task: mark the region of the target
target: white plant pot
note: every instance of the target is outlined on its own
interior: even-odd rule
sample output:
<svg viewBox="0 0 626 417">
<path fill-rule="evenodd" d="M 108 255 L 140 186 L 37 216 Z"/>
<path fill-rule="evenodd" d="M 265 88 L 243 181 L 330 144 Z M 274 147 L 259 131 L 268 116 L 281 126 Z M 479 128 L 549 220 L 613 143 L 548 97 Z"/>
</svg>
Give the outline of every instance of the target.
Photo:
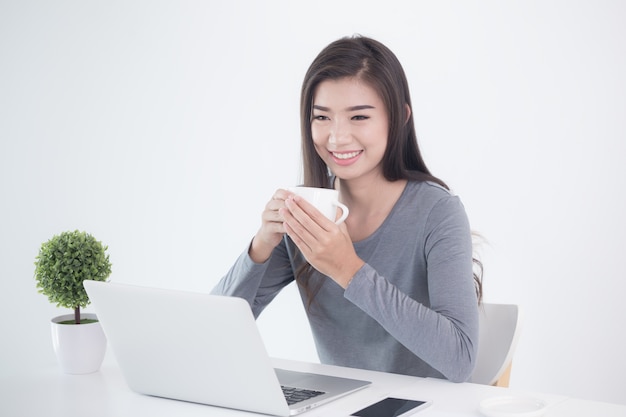
<svg viewBox="0 0 626 417">
<path fill-rule="evenodd" d="M 54 350 L 60 365 L 63 372 L 69 374 L 84 374 L 96 372 L 100 369 L 106 350 L 107 341 L 101 326 L 99 322 L 89 323 L 77 325 L 75 324 L 61 324 L 61 322 L 75 319 L 73 314 L 69 314 L 56 317 L 51 320 L 52 338 Z M 81 320 L 86 319 L 97 319 L 96 314 L 85 313 L 81 315 Z"/>
</svg>

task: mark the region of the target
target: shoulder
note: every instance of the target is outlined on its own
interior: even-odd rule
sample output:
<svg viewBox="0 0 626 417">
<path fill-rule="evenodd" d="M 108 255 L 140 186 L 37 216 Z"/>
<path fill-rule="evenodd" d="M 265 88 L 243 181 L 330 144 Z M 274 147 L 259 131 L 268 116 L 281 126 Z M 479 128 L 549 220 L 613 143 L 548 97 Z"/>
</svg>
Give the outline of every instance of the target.
<svg viewBox="0 0 626 417">
<path fill-rule="evenodd" d="M 460 200 L 451 191 L 436 183 L 428 181 L 408 181 L 405 192 L 409 200 L 412 200 L 418 203 L 422 207 L 429 204 L 434 205 L 443 200 Z"/>
<path fill-rule="evenodd" d="M 451 216 L 464 218 L 466 216 L 464 207 L 459 197 L 449 190 L 436 183 L 428 181 L 416 182 L 418 181 L 409 181 L 405 191 L 405 205 L 407 208 L 411 207 L 430 221 L 440 221 Z"/>
</svg>

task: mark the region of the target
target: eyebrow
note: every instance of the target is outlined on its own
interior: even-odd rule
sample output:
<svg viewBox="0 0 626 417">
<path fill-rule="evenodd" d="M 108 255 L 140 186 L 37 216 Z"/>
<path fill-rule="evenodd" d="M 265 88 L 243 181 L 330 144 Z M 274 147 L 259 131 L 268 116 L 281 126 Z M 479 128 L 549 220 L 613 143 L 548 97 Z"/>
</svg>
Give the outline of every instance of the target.
<svg viewBox="0 0 626 417">
<path fill-rule="evenodd" d="M 357 106 L 352 106 L 347 108 L 346 110 L 351 111 L 356 111 L 368 109 L 375 109 L 375 107 L 371 105 L 355 105 Z M 330 108 L 324 106 L 318 105 L 313 105 L 313 109 L 319 110 L 322 111 L 330 111 Z"/>
</svg>

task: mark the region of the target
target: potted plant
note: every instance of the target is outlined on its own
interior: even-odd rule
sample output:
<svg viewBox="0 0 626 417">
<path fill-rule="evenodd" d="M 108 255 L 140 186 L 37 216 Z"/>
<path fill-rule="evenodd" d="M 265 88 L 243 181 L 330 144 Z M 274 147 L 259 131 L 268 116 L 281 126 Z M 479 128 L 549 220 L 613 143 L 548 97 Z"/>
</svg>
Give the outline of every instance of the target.
<svg viewBox="0 0 626 417">
<path fill-rule="evenodd" d="M 81 309 L 87 306 L 90 302 L 82 281 L 89 280 L 106 281 L 112 271 L 106 246 L 87 233 L 76 230 L 64 232 L 43 243 L 36 258 L 35 278 L 39 292 L 47 296 L 50 301 L 60 307 L 73 309 L 73 313 L 52 318 L 52 336 L 54 349 L 63 371 L 72 374 L 81 374 L 95 372 L 100 368 L 106 349 L 106 339 L 95 314 L 81 313 Z"/>
</svg>

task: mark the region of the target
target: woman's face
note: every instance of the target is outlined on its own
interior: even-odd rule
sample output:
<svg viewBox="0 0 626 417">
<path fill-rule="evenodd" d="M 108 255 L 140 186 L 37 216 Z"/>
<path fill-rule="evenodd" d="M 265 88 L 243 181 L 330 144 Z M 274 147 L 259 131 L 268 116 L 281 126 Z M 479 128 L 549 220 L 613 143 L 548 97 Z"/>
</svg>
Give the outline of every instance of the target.
<svg viewBox="0 0 626 417">
<path fill-rule="evenodd" d="M 313 111 L 311 126 L 312 137 L 317 152 L 333 173 L 340 179 L 347 180 L 380 175 L 382 171 L 382 159 L 387 145 L 389 125 L 387 111 L 381 99 L 374 89 L 356 78 L 344 78 L 336 80 L 325 80 L 318 85 L 313 96 Z"/>
</svg>

